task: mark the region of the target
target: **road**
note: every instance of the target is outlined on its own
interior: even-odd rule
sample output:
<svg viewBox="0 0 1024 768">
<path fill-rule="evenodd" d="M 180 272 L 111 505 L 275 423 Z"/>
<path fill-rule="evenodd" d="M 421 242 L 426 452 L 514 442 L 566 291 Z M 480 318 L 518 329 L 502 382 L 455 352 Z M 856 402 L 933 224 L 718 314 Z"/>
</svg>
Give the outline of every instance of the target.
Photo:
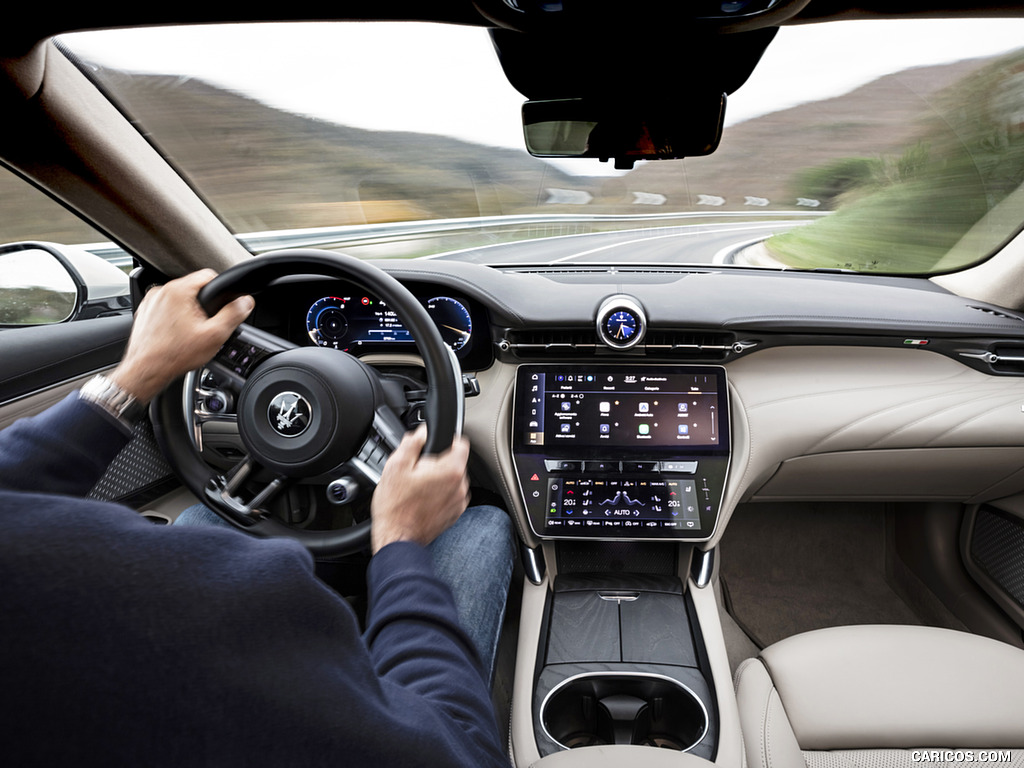
<svg viewBox="0 0 1024 768">
<path fill-rule="evenodd" d="M 552 237 L 498 244 L 442 254 L 431 258 L 489 264 L 610 263 L 711 264 L 731 247 L 804 225 L 807 220 L 785 220 L 768 222 L 737 222 L 640 229 Z"/>
</svg>

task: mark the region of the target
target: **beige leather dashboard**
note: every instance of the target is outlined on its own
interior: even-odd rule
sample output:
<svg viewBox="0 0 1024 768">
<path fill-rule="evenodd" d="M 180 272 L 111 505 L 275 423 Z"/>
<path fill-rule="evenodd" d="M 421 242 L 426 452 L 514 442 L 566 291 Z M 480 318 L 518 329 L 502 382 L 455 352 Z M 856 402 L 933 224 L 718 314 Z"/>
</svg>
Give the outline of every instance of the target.
<svg viewBox="0 0 1024 768">
<path fill-rule="evenodd" d="M 764 349 L 726 365 L 732 396 L 733 454 L 727 490 L 718 527 L 706 548 L 718 542 L 737 503 L 750 500 L 946 500 L 972 502 L 1000 498 L 1024 491 L 1024 378 L 985 375 L 944 356 L 919 349 L 797 346 Z M 509 410 L 515 366 L 498 363 L 480 374 L 481 397 L 467 401 L 466 430 L 479 455 L 500 480 L 519 517 L 520 532 L 533 545 L 513 477 L 509 447 Z"/>
<path fill-rule="evenodd" d="M 976 503 L 1024 493 L 1024 378 L 989 376 L 941 355 L 918 349 L 795 346 L 768 348 L 726 364 L 732 398 L 733 456 L 720 521 L 706 548 L 717 544 L 736 505 L 743 501 L 866 500 L 943 500 Z M 477 459 L 499 483 L 499 489 L 515 510 L 519 533 L 530 546 L 538 543 L 526 524 L 512 469 L 509 434 L 514 365 L 497 363 L 479 374 L 481 396 L 466 399 L 466 431 Z M 4 410 L 8 420 L 40 410 L 70 389 L 70 385 Z"/>
</svg>

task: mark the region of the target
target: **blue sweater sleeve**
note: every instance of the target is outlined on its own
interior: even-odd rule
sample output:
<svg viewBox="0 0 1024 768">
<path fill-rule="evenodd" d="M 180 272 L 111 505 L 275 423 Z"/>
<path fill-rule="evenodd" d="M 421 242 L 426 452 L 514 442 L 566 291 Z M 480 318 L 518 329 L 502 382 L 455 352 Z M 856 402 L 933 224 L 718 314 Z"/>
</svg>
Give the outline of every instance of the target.
<svg viewBox="0 0 1024 768">
<path fill-rule="evenodd" d="M 451 597 L 433 575 L 427 552 L 413 544 L 393 544 L 376 555 L 370 570 L 371 615 L 365 640 L 347 603 L 315 577 L 311 556 L 293 541 L 255 539 L 227 529 L 157 527 L 126 509 L 95 501 L 0 491 L 0 606 L 4 620 L 0 622 L 0 675 L 8 698 L 15 702 L 0 733 L 0 749 L 9 765 L 64 765 L 94 753 L 111 764 L 161 766 L 371 766 L 378 768 L 494 768 L 507 765 L 484 683 L 469 645 L 458 626 Z"/>
<path fill-rule="evenodd" d="M 0 432 L 0 489 L 51 493 L 82 496 L 88 493 L 129 438 L 115 423 L 73 393 L 56 405 L 35 416 L 19 420 Z"/>
<path fill-rule="evenodd" d="M 440 715 L 440 720 L 450 725 L 451 739 L 466 754 L 475 754 L 475 765 L 507 765 L 497 732 L 497 726 L 479 657 L 474 645 L 459 624 L 451 591 L 434 573 L 430 554 L 424 547 L 408 542 L 395 542 L 381 549 L 372 559 L 368 574 L 370 601 L 365 639 L 378 674 L 385 684 L 397 686 L 416 695 Z"/>
<path fill-rule="evenodd" d="M 44 413 L 19 422 L 0 434 L 0 583 L 4 584 L 0 646 L 15 650 L 0 659 L 0 678 L 21 709 L 0 740 L 3 754 L 57 761 L 94 752 L 152 765 L 294 765 L 345 764 L 433 768 L 507 766 L 476 651 L 458 624 L 450 590 L 435 576 L 428 551 L 411 543 L 393 543 L 374 556 L 368 573 L 370 604 L 367 630 L 363 640 L 348 605 L 316 579 L 309 554 L 291 541 L 253 539 L 229 530 L 157 528 L 123 507 L 66 497 L 87 492 L 128 437 L 112 422 L 74 395 Z M 152 712 L 155 699 L 164 717 Z"/>
</svg>

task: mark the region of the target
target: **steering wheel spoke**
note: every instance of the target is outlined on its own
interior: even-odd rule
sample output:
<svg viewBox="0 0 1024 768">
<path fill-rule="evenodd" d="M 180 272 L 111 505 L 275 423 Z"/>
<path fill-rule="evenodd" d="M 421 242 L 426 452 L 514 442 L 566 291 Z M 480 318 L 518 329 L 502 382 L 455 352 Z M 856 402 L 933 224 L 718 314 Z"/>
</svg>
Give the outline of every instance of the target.
<svg viewBox="0 0 1024 768">
<path fill-rule="evenodd" d="M 268 482 L 259 482 L 259 490 L 246 494 L 252 497 L 247 501 L 243 500 L 243 493 L 253 485 L 253 478 L 263 469 L 251 457 L 247 456 L 225 474 L 217 474 L 210 478 L 205 489 L 207 501 L 213 504 L 215 509 L 219 507 L 227 510 L 243 523 L 250 523 L 261 520 L 269 514 L 266 505 L 277 495 L 286 489 L 293 480 L 281 475 L 276 475 Z"/>
<path fill-rule="evenodd" d="M 247 324 L 242 324 L 222 347 L 207 366 L 220 380 L 231 385 L 236 390 L 240 390 L 259 364 L 277 353 L 296 348 L 295 344 Z"/>
<path fill-rule="evenodd" d="M 357 452 L 346 464 L 373 486 L 380 482 L 382 472 L 387 459 L 401 441 L 405 431 L 404 426 L 399 418 L 390 407 L 381 406 L 376 409 L 369 433 Z"/>
</svg>

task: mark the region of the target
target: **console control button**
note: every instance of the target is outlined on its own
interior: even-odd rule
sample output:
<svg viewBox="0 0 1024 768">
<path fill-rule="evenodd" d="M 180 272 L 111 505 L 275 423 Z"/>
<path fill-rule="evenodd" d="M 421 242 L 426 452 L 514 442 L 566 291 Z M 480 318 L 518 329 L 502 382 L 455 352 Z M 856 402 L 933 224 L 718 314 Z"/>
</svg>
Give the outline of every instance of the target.
<svg viewBox="0 0 1024 768">
<path fill-rule="evenodd" d="M 688 474 L 696 474 L 699 462 L 693 461 L 664 461 L 660 463 L 660 470 L 667 473 Z"/>
<path fill-rule="evenodd" d="M 644 461 L 622 461 L 622 471 L 625 473 L 649 473 L 658 471 L 658 462 Z"/>
<path fill-rule="evenodd" d="M 545 468 L 550 472 L 578 472 L 582 470 L 583 462 L 578 461 L 555 459 L 545 459 Z"/>
<path fill-rule="evenodd" d="M 604 473 L 619 472 L 621 468 L 619 461 L 588 461 L 584 463 L 586 472 L 599 472 Z"/>
</svg>

